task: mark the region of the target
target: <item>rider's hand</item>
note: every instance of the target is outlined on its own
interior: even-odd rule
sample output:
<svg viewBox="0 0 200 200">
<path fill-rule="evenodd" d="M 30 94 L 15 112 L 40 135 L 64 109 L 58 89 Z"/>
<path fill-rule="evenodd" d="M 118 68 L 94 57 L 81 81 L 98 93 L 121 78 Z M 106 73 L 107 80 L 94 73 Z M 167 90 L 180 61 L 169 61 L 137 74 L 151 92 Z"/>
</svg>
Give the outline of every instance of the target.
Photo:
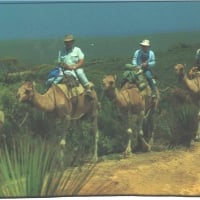
<svg viewBox="0 0 200 200">
<path fill-rule="evenodd" d="M 61 67 L 66 68 L 66 64 L 62 62 L 59 63 L 59 64 Z"/>
<path fill-rule="evenodd" d="M 147 62 L 143 62 L 141 66 L 143 67 L 141 68 L 145 68 L 149 65 L 148 64 Z"/>
<path fill-rule="evenodd" d="M 69 70 L 73 70 L 77 68 L 76 67 L 75 65 L 71 65 L 67 67 Z"/>
</svg>

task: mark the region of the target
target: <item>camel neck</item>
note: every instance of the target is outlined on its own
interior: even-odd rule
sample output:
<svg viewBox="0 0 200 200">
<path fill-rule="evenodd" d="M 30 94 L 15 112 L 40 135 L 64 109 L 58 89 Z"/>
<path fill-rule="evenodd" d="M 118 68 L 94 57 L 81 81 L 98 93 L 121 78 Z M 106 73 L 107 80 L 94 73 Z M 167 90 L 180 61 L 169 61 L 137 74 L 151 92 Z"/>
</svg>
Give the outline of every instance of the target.
<svg viewBox="0 0 200 200">
<path fill-rule="evenodd" d="M 40 110 L 47 112 L 50 112 L 54 110 L 55 106 L 55 99 L 54 94 L 51 88 L 44 94 L 40 94 L 35 88 L 33 89 L 34 93 L 32 100 L 32 105 L 39 109 Z"/>
<path fill-rule="evenodd" d="M 190 78 L 189 80 L 186 74 L 184 74 L 183 79 L 182 79 L 186 86 L 191 92 L 195 93 L 199 93 L 200 89 L 199 90 L 200 86 L 200 79 L 197 77 L 193 79 L 190 80 Z"/>
</svg>

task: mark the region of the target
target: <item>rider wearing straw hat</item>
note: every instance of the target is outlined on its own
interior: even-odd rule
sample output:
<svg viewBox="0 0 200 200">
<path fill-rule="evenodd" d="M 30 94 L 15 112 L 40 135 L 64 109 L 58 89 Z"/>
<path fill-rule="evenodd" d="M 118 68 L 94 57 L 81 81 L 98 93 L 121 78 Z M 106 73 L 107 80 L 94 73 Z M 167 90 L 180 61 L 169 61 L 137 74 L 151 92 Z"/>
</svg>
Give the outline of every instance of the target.
<svg viewBox="0 0 200 200">
<path fill-rule="evenodd" d="M 58 61 L 64 69 L 64 73 L 66 74 L 70 74 L 72 75 L 79 80 L 80 80 L 81 84 L 86 88 L 86 92 L 91 93 L 90 84 L 82 67 L 84 63 L 84 54 L 80 48 L 75 46 L 74 45 L 75 38 L 74 37 L 72 34 L 69 34 L 64 37 L 64 42 L 65 48 L 63 51 L 59 51 Z"/>
</svg>

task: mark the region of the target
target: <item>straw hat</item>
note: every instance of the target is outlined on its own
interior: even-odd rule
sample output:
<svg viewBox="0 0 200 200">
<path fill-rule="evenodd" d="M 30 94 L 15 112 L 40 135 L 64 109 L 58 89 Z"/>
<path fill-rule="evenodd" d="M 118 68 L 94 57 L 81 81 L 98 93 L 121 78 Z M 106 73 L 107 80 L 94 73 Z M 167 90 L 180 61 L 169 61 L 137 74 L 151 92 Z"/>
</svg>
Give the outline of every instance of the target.
<svg viewBox="0 0 200 200">
<path fill-rule="evenodd" d="M 139 44 L 142 46 L 150 46 L 150 41 L 146 39 L 144 40 Z"/>
<path fill-rule="evenodd" d="M 71 34 L 67 35 L 64 37 L 64 42 L 68 42 L 73 41 L 75 40 L 74 36 Z"/>
</svg>

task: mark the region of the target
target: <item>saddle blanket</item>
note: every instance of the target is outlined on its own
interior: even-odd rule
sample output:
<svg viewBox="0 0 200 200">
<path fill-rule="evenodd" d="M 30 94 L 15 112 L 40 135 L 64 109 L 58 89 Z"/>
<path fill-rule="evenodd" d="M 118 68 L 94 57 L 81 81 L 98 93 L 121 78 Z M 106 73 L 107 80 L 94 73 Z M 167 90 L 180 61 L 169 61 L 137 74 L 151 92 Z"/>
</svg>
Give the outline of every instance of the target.
<svg viewBox="0 0 200 200">
<path fill-rule="evenodd" d="M 57 84 L 57 85 L 64 93 L 68 98 L 71 98 L 79 95 L 83 93 L 84 92 L 84 88 L 80 83 L 79 86 L 71 88 L 73 89 L 66 88 L 68 87 L 64 84 Z"/>
</svg>

